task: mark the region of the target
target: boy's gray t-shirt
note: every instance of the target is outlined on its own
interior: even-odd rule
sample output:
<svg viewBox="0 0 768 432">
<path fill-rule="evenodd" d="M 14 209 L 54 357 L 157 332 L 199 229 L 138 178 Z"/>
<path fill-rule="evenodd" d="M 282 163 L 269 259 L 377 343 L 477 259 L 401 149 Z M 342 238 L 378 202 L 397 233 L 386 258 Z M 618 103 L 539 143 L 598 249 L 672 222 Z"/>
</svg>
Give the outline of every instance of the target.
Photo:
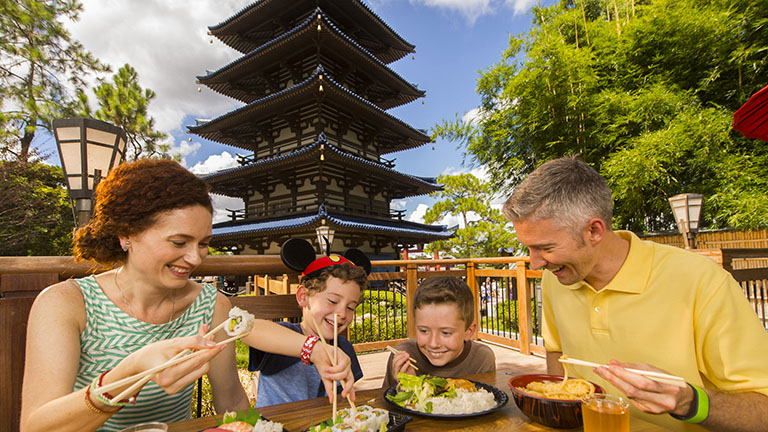
<svg viewBox="0 0 768 432">
<path fill-rule="evenodd" d="M 469 375 L 496 371 L 495 355 L 490 347 L 473 341 L 465 341 L 462 353 L 455 359 L 443 366 L 439 367 L 432 365 L 419 349 L 415 339 L 409 339 L 395 346 L 397 350 L 407 352 L 416 362 L 418 375 L 427 374 L 447 378 L 454 378 Z M 393 355 L 389 355 L 386 373 L 384 378 L 383 387 L 387 388 L 394 385 L 398 382 L 391 376 Z"/>
</svg>

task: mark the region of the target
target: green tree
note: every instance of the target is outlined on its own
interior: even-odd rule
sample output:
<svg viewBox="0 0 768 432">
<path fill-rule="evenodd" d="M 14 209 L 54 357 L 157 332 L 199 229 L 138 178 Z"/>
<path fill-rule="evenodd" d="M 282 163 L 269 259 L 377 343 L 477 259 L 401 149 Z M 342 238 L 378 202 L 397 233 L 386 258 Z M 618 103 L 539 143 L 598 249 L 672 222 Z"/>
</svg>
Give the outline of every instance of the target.
<svg viewBox="0 0 768 432">
<path fill-rule="evenodd" d="M 30 157 L 30 147 L 38 128 L 49 129 L 52 119 L 66 114 L 70 108 L 73 91 L 86 87 L 85 79 L 92 73 L 105 71 L 109 68 L 103 65 L 70 36 L 64 27 L 63 20 L 77 20 L 83 6 L 76 0 L 39 1 L 29 0 L 0 0 L 0 156 L 13 159 L 26 160 Z"/>
<path fill-rule="evenodd" d="M 78 101 L 81 115 L 92 117 L 120 126 L 126 133 L 130 156 L 133 160 L 142 157 L 160 157 L 169 158 L 170 145 L 161 142 L 168 134 L 154 130 L 154 118 L 148 115 L 147 109 L 150 101 L 155 97 L 155 93 L 149 89 L 142 89 L 138 81 L 138 75 L 134 68 L 127 64 L 117 71 L 110 82 L 103 82 L 94 91 L 100 107 L 95 113 L 91 114 L 87 96 L 84 92 L 78 92 Z"/>
<path fill-rule="evenodd" d="M 615 227 L 641 231 L 671 228 L 675 225 L 666 198 L 681 192 L 697 192 L 705 195 L 704 226 L 747 228 L 768 227 L 768 190 L 763 174 L 768 167 L 768 143 L 747 139 L 730 130 L 732 113 L 768 81 L 768 2 L 760 0 L 651 0 L 640 2 L 607 2 L 603 0 L 567 0 L 547 8 L 534 8 L 534 24 L 528 34 L 513 36 L 500 62 L 484 71 L 478 81 L 482 112 L 472 124 L 449 120 L 435 127 L 435 135 L 465 144 L 469 158 L 488 167 L 495 187 L 508 192 L 543 161 L 575 153 L 602 172 L 615 192 Z"/>
<path fill-rule="evenodd" d="M 0 255 L 14 255 L 18 256 L 35 255 L 70 255 L 72 234 L 74 227 L 72 209 L 64 184 L 64 178 L 61 168 L 45 164 L 39 161 L 0 161 Z"/>
<path fill-rule="evenodd" d="M 501 248 L 514 247 L 518 246 L 514 234 L 506 228 L 507 222 L 499 210 L 491 207 L 490 203 L 495 197 L 489 183 L 482 181 L 470 173 L 458 175 L 445 175 L 438 177 L 438 182 L 444 185 L 444 190 L 431 194 L 431 196 L 444 199 L 434 204 L 425 214 L 424 221 L 428 224 L 437 222 L 447 216 L 459 217 L 462 221 L 461 228 L 457 229 L 455 235 L 449 239 L 430 243 L 426 248 L 429 253 L 446 252 L 458 258 L 473 257 L 497 256 Z"/>
</svg>

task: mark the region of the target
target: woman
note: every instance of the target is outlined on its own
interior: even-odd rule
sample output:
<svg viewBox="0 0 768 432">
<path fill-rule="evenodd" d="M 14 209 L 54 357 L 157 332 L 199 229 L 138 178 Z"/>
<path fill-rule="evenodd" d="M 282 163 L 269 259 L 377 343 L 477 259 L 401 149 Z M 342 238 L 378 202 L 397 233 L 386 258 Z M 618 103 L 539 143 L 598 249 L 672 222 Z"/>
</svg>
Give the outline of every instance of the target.
<svg viewBox="0 0 768 432">
<path fill-rule="evenodd" d="M 94 276 L 62 282 L 46 289 L 37 298 L 30 312 L 22 398 L 21 431 L 74 430 L 117 430 L 140 422 L 153 421 L 173 422 L 189 418 L 193 381 L 208 372 L 217 412 L 247 408 L 248 400 L 239 381 L 235 365 L 234 344 L 211 347 L 216 343 L 204 337 L 205 332 L 227 319 L 231 303 L 211 285 L 189 281 L 190 275 L 206 256 L 211 235 L 212 207 L 206 183 L 175 162 L 166 160 L 141 160 L 116 167 L 96 188 L 93 219 L 75 234 L 74 249 L 77 259 L 89 259 L 114 269 Z M 112 405 L 95 391 L 100 387 L 154 367 L 187 349 L 202 350 L 206 353 L 157 373 L 138 393 Z M 257 340 L 258 349 L 292 356 L 302 354 L 305 338 L 272 322 L 257 320 L 253 333 L 270 336 Z M 345 380 L 351 389 L 353 381 L 348 359 L 342 352 L 338 366 L 333 368 L 324 350 L 303 351 L 315 363 L 330 390 L 334 379 Z M 128 385 L 108 392 L 118 396 Z M 223 331 L 213 337 L 218 341 L 227 337 Z"/>
</svg>

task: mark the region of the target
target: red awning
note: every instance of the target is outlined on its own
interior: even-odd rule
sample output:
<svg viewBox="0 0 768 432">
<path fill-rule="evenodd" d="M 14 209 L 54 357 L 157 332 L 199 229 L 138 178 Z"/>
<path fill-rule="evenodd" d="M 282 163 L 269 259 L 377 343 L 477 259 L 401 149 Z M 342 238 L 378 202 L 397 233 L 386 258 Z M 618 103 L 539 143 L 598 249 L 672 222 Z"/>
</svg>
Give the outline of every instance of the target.
<svg viewBox="0 0 768 432">
<path fill-rule="evenodd" d="M 746 137 L 768 141 L 768 85 L 756 93 L 740 108 L 733 114 L 733 129 L 739 131 Z"/>
</svg>

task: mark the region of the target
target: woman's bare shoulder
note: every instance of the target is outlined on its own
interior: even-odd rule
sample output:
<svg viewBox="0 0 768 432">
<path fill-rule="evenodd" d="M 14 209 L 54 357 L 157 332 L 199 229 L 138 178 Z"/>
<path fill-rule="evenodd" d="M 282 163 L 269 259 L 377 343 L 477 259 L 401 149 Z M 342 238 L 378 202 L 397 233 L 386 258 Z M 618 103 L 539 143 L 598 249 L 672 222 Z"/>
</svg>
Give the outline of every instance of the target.
<svg viewBox="0 0 768 432">
<path fill-rule="evenodd" d="M 41 314 L 44 316 L 68 316 L 79 321 L 84 321 L 85 317 L 85 303 L 83 297 L 82 291 L 75 281 L 70 279 L 50 286 L 44 289 L 36 298 L 32 308 L 31 314 Z"/>
</svg>

